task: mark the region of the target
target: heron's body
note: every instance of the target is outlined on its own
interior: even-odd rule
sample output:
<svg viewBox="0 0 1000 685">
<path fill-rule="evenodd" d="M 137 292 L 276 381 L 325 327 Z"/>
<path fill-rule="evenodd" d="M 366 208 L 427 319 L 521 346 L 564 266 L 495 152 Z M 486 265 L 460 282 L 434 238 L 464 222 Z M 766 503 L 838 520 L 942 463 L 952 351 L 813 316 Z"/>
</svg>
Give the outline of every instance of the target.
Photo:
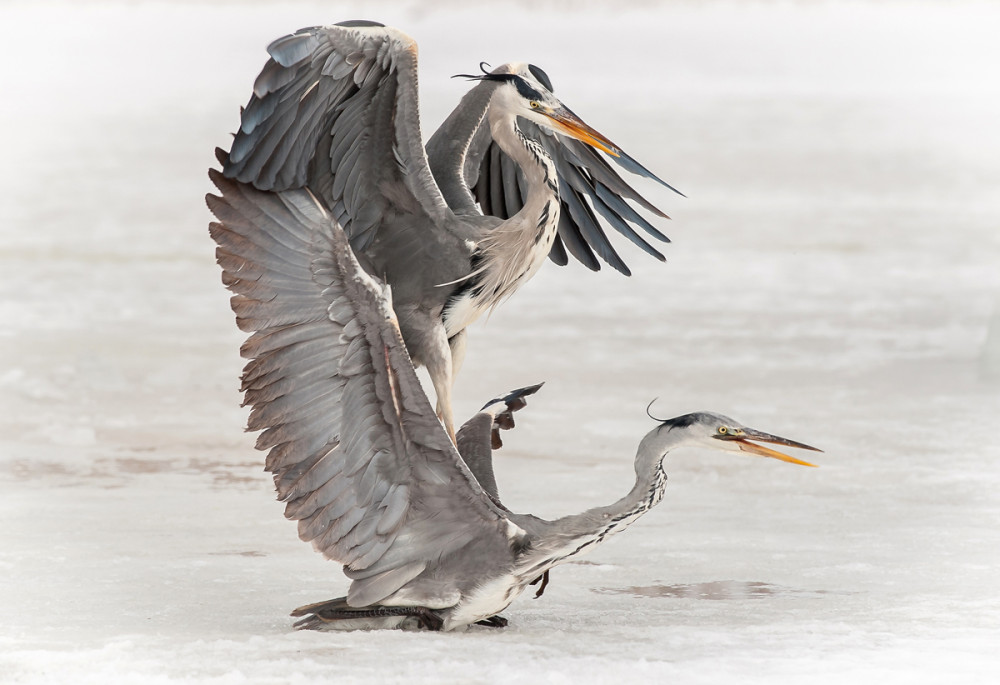
<svg viewBox="0 0 1000 685">
<path fill-rule="evenodd" d="M 635 459 L 636 485 L 616 503 L 552 521 L 510 511 L 500 501 L 489 463 L 492 417 L 477 415 L 457 434 L 461 454 L 438 420 L 421 387 L 403 341 L 390 289 L 361 269 L 344 231 L 308 190 L 265 192 L 210 172 L 222 196 L 208 196 L 209 205 L 219 220 L 210 227 L 239 326 L 252 334 L 240 350 L 249 360 L 242 377 L 246 403 L 253 407 L 247 427 L 261 431 L 256 447 L 269 451 L 266 461 L 288 518 L 298 521 L 299 535 L 328 557 L 341 563 L 351 583 L 346 597 L 298 609 L 302 627 L 400 627 L 411 625 L 450 630 L 493 616 L 508 606 L 529 583 L 552 568 L 621 531 L 661 500 L 666 478 L 661 463 L 668 450 L 686 443 L 743 451 L 804 463 L 750 442 L 749 438 L 802 447 L 806 446 L 745 428 L 717 414 L 698 413 L 662 422 L 641 441 Z"/>
<path fill-rule="evenodd" d="M 413 606 L 417 598 L 424 598 L 423 606 L 434 609 L 443 621 L 442 630 L 450 630 L 478 622 L 501 613 L 540 576 L 552 568 L 589 551 L 611 536 L 624 530 L 663 499 L 667 479 L 661 461 L 669 450 L 693 437 L 681 431 L 672 431 L 673 424 L 669 421 L 650 432 L 640 445 L 636 458 L 637 482 L 627 495 L 612 505 L 595 508 L 577 515 L 549 521 L 527 514 L 506 513 L 509 521 L 505 548 L 501 551 L 495 549 L 487 556 L 442 559 L 429 576 L 428 585 L 436 588 L 439 576 L 450 577 L 451 594 L 439 595 L 443 602 L 427 602 L 428 590 L 422 578 L 416 578 L 408 585 L 380 602 L 380 606 Z M 354 629 L 371 623 L 371 618 L 347 619 L 322 622 L 322 603 L 297 611 L 296 615 L 310 613 L 321 618 L 308 623 L 309 628 Z M 412 616 L 379 617 L 379 627 L 392 628 L 414 623 Z M 689 417 L 679 417 L 676 421 L 683 424 Z"/>
<path fill-rule="evenodd" d="M 364 270 L 391 285 L 400 329 L 413 362 L 427 367 L 437 394 L 439 413 L 453 435 L 450 391 L 463 354 L 466 327 L 512 294 L 539 269 L 546 256 L 565 262 L 567 250 L 593 269 L 597 267 L 594 251 L 620 271 L 628 273 L 584 198 L 617 229 L 658 259 L 664 258 L 629 227 L 635 223 L 659 239 L 667 240 L 625 202 L 625 197 L 665 217 L 625 183 L 589 145 L 601 149 L 631 171 L 656 178 L 608 140 L 585 124 L 553 96 L 545 73 L 527 64 L 509 64 L 476 78 L 481 81 L 448 118 L 424 151 L 418 113 L 416 43 L 402 32 L 370 22 L 346 22 L 342 25 L 309 28 L 277 40 L 268 47 L 271 57 L 257 79 L 230 152 L 222 156 L 225 176 L 271 193 L 306 188 L 346 232 Z"/>
<path fill-rule="evenodd" d="M 369 272 L 380 276 L 394 288 L 394 304 L 408 348 L 417 364 L 424 364 L 429 345 L 411 344 L 436 327 L 424 324 L 441 320 L 446 338 L 451 340 L 486 312 L 497 306 L 537 272 L 549 254 L 556 235 L 560 213 L 557 173 L 551 157 L 541 144 L 527 137 L 504 107 L 487 105 L 486 112 L 492 137 L 504 152 L 517 162 L 527 181 L 527 196 L 522 207 L 511 217 L 505 220 L 479 213 L 447 215 L 433 230 L 414 230 L 410 217 L 403 215 L 386 220 L 368 248 L 364 250 L 362 260 Z M 506 94 L 501 89 L 493 88 L 489 102 Z"/>
</svg>

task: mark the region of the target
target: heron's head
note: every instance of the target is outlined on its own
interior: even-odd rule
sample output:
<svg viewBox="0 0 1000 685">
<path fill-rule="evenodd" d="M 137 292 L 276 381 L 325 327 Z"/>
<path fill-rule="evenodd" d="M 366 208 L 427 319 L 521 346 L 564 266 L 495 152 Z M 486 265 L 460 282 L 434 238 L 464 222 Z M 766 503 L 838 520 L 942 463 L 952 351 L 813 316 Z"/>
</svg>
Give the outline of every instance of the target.
<svg viewBox="0 0 1000 685">
<path fill-rule="evenodd" d="M 757 443 L 768 443 L 818 452 L 822 450 L 794 441 L 745 426 L 726 416 L 709 412 L 697 412 L 663 421 L 659 430 L 683 431 L 685 442 L 711 448 L 772 458 L 791 463 L 807 466 L 814 465 Z"/>
<path fill-rule="evenodd" d="M 619 157 L 623 152 L 616 144 L 587 124 L 553 95 L 551 82 L 543 70 L 533 65 L 521 63 L 508 63 L 490 72 L 485 71 L 484 64 L 480 65 L 484 73 L 480 75 L 457 75 L 471 79 L 499 83 L 491 104 L 506 114 L 524 118 L 545 128 L 574 138 L 603 151 L 614 157 Z"/>
</svg>

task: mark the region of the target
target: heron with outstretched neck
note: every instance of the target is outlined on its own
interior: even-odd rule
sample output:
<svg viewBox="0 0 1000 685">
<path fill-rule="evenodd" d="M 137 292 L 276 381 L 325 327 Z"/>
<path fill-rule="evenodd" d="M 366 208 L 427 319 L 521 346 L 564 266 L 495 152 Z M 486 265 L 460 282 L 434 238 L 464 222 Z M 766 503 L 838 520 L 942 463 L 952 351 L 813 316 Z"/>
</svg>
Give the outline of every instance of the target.
<svg viewBox="0 0 1000 685">
<path fill-rule="evenodd" d="M 539 67 L 514 62 L 469 78 L 477 82 L 424 148 L 420 131 L 415 41 L 399 31 L 373 22 L 353 21 L 332 26 L 307 28 L 269 44 L 270 57 L 255 82 L 229 153 L 220 152 L 224 176 L 272 193 L 306 188 L 347 234 L 363 269 L 393 287 L 393 306 L 412 361 L 427 368 L 436 393 L 438 414 L 454 439 L 451 389 L 465 352 L 467 326 L 508 297 L 536 273 L 547 256 L 565 264 L 570 253 L 592 269 L 599 268 L 598 256 L 626 275 L 628 270 L 602 229 L 602 220 L 654 257 L 664 259 L 633 227 L 661 241 L 667 238 L 638 213 L 628 200 L 659 216 L 666 216 L 627 184 L 600 154 L 629 171 L 663 182 L 577 116 L 552 94 L 552 82 Z"/>
<path fill-rule="evenodd" d="M 476 417 L 459 434 L 460 453 L 438 419 L 420 385 L 401 334 L 390 288 L 361 268 L 342 228 L 307 189 L 266 193 L 211 172 L 221 196 L 209 196 L 209 205 L 220 221 L 211 225 L 225 284 L 234 292 L 232 303 L 240 328 L 252 334 L 240 350 L 249 360 L 243 374 L 244 402 L 252 407 L 247 427 L 261 431 L 256 447 L 268 451 L 265 466 L 272 474 L 287 517 L 298 522 L 299 536 L 327 557 L 342 564 L 351 584 L 345 597 L 296 609 L 303 628 L 417 628 L 451 630 L 479 622 L 504 625 L 498 615 L 540 576 L 627 528 L 662 499 L 666 482 L 663 460 L 671 449 L 691 445 L 812 465 L 759 443 L 814 450 L 806 445 L 746 427 L 717 413 L 698 412 L 658 422 L 637 447 L 634 486 L 616 502 L 551 521 L 511 511 L 501 503 L 489 460 L 496 412 Z"/>
</svg>

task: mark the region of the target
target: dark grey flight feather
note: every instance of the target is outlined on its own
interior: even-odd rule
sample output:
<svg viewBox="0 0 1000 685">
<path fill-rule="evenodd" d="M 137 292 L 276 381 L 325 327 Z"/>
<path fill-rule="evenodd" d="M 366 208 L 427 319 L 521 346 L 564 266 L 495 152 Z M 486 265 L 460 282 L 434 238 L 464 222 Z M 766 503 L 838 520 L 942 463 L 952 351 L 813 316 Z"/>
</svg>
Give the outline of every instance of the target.
<svg viewBox="0 0 1000 685">
<path fill-rule="evenodd" d="M 577 246 L 577 251 L 586 255 L 580 261 L 596 271 L 600 266 L 579 245 L 580 239 L 605 262 L 625 275 L 630 275 L 630 270 L 608 239 L 593 208 L 617 231 L 656 259 L 664 261 L 664 256 L 631 228 L 635 225 L 657 240 L 665 242 L 670 240 L 626 203 L 625 199 L 632 200 L 645 209 L 665 218 L 669 218 L 623 180 L 596 151 L 585 144 L 545 130 L 531 122 L 520 120 L 519 124 L 524 132 L 543 143 L 557 165 L 563 214 L 568 214 L 571 226 L 560 226 L 559 235 L 565 242 L 568 234 Z M 502 164 L 480 167 L 480 183 L 486 178 L 493 186 L 492 176 L 498 170 L 503 174 L 505 170 Z M 503 201 L 508 208 L 523 206 L 523 196 L 512 198 L 504 196 Z M 503 159 L 507 155 L 493 143 L 488 152 Z M 495 210 L 498 199 L 495 195 L 492 204 Z"/>
</svg>

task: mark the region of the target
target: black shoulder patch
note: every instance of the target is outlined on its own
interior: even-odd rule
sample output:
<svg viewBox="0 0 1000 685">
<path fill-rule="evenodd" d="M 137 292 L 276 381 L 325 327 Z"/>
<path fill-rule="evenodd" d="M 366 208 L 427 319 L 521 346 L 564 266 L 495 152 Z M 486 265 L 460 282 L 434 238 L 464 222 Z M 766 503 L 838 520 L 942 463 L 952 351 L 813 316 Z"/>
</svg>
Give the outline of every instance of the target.
<svg viewBox="0 0 1000 685">
<path fill-rule="evenodd" d="M 530 64 L 529 63 L 528 68 L 530 72 L 535 78 L 540 83 L 547 88 L 550 92 L 554 93 L 554 89 L 551 81 L 546 72 L 536 65 Z"/>
</svg>

